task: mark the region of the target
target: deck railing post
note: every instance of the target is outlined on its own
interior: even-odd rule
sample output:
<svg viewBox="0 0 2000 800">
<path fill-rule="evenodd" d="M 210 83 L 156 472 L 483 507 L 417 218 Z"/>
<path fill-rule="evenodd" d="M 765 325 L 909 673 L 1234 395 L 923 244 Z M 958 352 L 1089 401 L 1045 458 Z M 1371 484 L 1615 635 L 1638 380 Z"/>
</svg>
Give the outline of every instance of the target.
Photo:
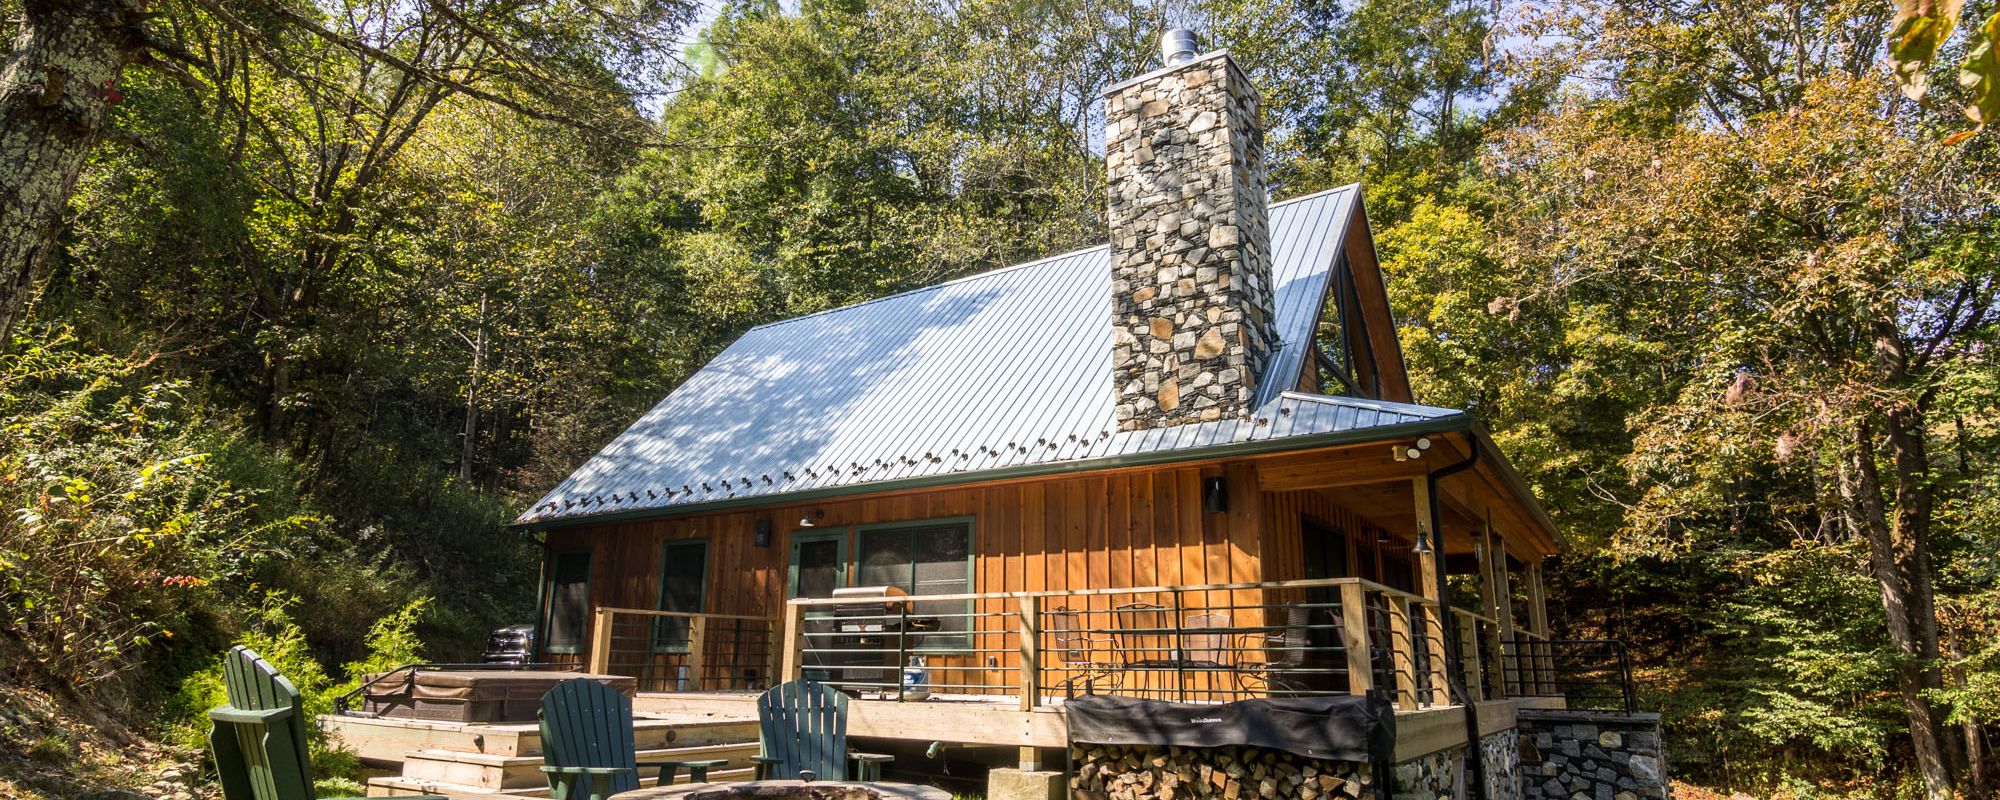
<svg viewBox="0 0 2000 800">
<path fill-rule="evenodd" d="M 685 661 L 685 667 L 688 674 L 688 691 L 702 691 L 705 663 L 705 649 L 708 627 L 706 618 L 698 615 L 688 618 L 689 631 L 688 640 L 688 650 Z"/>
<path fill-rule="evenodd" d="M 1445 641 L 1447 634 L 1446 626 L 1454 623 L 1444 618 L 1441 605 L 1426 603 L 1423 608 L 1425 620 L 1424 633 L 1428 639 L 1426 648 L 1430 678 L 1431 705 L 1438 706 L 1451 706 L 1449 671 L 1455 667 L 1447 663 Z"/>
<path fill-rule="evenodd" d="M 1039 704 L 1041 692 L 1041 666 L 1039 656 L 1039 596 L 1025 595 L 1017 598 L 1017 630 L 1018 644 L 1020 705 L 1023 710 L 1031 710 Z"/>
<path fill-rule="evenodd" d="M 1346 654 L 1349 688 L 1351 695 L 1364 695 L 1374 688 L 1374 675 L 1367 621 L 1367 610 L 1364 588 L 1358 581 L 1340 585 L 1342 624 L 1342 644 Z M 1309 642 L 1286 643 L 1288 647 L 1309 646 Z"/>
<path fill-rule="evenodd" d="M 594 674 L 609 674 L 614 610 L 606 607 L 599 607 L 594 610 L 591 646 L 587 661 L 587 671 Z"/>
<path fill-rule="evenodd" d="M 781 664 L 779 675 L 774 684 L 797 680 L 803 677 L 804 625 L 807 606 L 797 603 L 787 603 L 784 614 L 784 629 L 783 638 L 780 644 Z"/>
<path fill-rule="evenodd" d="M 1478 619 L 1470 615 L 1460 615 L 1458 621 L 1460 643 L 1459 648 L 1462 657 L 1464 684 L 1468 702 L 1477 702 L 1486 699 L 1482 663 L 1482 648 L 1478 636 Z"/>
</svg>

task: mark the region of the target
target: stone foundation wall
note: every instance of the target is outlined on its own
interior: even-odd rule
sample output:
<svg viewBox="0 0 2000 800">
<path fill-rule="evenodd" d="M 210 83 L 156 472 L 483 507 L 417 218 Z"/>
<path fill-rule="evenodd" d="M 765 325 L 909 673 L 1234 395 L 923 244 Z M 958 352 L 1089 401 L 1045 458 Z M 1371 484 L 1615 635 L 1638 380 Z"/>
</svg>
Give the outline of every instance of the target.
<svg viewBox="0 0 2000 800">
<path fill-rule="evenodd" d="M 1592 712 L 1522 710 L 1518 716 L 1522 800 L 1668 800 L 1669 781 L 1657 714 L 1616 714 Z"/>
<path fill-rule="evenodd" d="M 1371 770 L 1368 764 L 1305 758 L 1281 751 L 1247 747 L 1214 748 L 1150 747 L 1076 744 L 1070 748 L 1075 767 L 1071 782 L 1071 797 L 1080 800 L 1184 800 L 1188 798 L 1219 798 L 1223 800 L 1355 800 L 1372 796 L 1367 788 Z"/>
<path fill-rule="evenodd" d="M 1452 800 L 1456 798 L 1463 753 L 1462 749 L 1449 749 L 1393 765 L 1394 785 L 1393 800 Z"/>
<path fill-rule="evenodd" d="M 1487 800 L 1522 800 L 1521 769 L 1518 732 L 1512 731 L 1502 731 L 1482 738 L 1481 747 L 1484 763 L 1487 792 Z"/>
</svg>

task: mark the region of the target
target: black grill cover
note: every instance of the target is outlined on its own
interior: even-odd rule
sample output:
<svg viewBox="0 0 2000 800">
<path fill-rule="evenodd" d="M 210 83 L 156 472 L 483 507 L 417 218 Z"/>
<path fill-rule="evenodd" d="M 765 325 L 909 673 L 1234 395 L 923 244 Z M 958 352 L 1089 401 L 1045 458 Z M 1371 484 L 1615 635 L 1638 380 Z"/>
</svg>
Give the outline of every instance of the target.
<svg viewBox="0 0 2000 800">
<path fill-rule="evenodd" d="M 1357 762 L 1386 761 L 1395 738 L 1393 707 L 1380 695 L 1247 700 L 1220 705 L 1183 704 L 1095 694 L 1065 702 L 1071 741 L 1112 745 L 1149 745 L 1199 747 L 1252 746 L 1273 749 L 1311 758 Z"/>
</svg>

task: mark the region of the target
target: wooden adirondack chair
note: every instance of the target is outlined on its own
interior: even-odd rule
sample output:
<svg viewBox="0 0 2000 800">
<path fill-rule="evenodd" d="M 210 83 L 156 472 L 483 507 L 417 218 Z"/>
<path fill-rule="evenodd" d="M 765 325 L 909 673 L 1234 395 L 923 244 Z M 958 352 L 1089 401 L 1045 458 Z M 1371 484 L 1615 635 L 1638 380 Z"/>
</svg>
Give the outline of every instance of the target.
<svg viewBox="0 0 2000 800">
<path fill-rule="evenodd" d="M 685 760 L 637 762 L 632 701 L 617 690 L 595 680 L 571 679 L 559 683 L 542 697 L 539 718 L 545 772 L 554 800 L 602 800 L 610 795 L 639 788 L 639 769 L 657 769 L 659 785 L 671 785 L 679 768 L 687 768 L 694 783 L 707 782 L 708 770 L 725 765 L 727 760 Z"/>
<path fill-rule="evenodd" d="M 894 760 L 892 756 L 846 752 L 847 696 L 819 682 L 803 679 L 778 685 L 764 692 L 758 700 L 761 755 L 755 758 L 758 780 L 790 779 L 848 781 L 847 761 L 853 760 L 857 781 L 879 781 L 881 764 Z"/>
<path fill-rule="evenodd" d="M 254 651 L 239 645 L 224 656 L 225 686 L 229 703 L 209 711 L 213 726 L 209 739 L 225 800 L 314 800 L 313 778 L 300 695 L 294 685 Z"/>
</svg>

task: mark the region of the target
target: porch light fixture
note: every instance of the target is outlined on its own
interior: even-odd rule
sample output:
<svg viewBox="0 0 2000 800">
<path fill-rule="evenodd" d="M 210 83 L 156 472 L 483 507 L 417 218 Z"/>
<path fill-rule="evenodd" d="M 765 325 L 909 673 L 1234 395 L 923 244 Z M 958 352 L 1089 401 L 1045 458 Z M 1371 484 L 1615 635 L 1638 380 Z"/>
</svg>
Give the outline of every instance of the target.
<svg viewBox="0 0 2000 800">
<path fill-rule="evenodd" d="M 1212 477 L 1203 479 L 1202 488 L 1202 499 L 1204 510 L 1212 514 L 1228 512 L 1228 497 L 1225 479 L 1221 477 Z"/>
<path fill-rule="evenodd" d="M 753 542 L 754 546 L 761 548 L 771 546 L 773 537 L 773 528 L 771 520 L 767 517 L 760 517 L 755 520 Z"/>
<path fill-rule="evenodd" d="M 815 527 L 818 520 L 824 518 L 824 513 L 816 508 L 807 512 L 799 521 L 798 527 L 805 528 L 810 528 Z"/>
</svg>

